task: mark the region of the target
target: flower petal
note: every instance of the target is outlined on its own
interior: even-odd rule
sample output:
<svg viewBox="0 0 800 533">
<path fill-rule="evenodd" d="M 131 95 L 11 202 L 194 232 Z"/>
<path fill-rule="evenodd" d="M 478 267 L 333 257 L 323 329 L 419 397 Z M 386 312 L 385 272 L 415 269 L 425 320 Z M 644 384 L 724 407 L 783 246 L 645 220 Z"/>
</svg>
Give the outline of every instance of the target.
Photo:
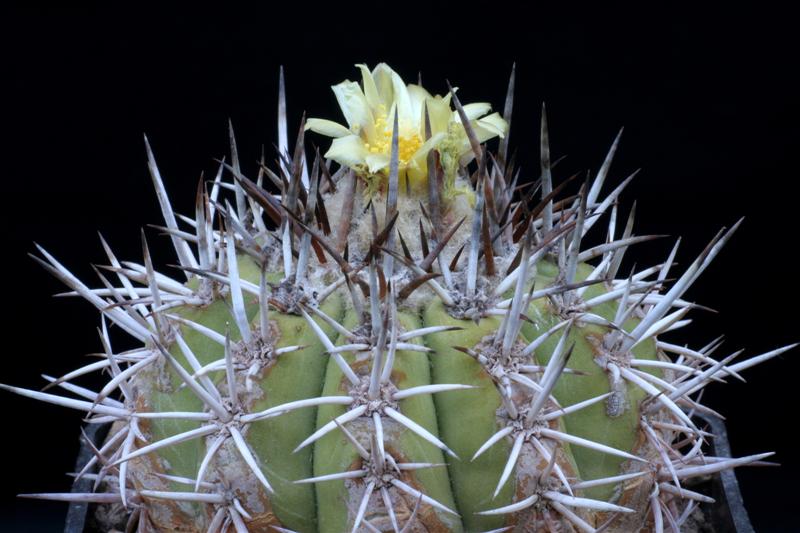
<svg viewBox="0 0 800 533">
<path fill-rule="evenodd" d="M 352 168 L 364 164 L 365 159 L 369 152 L 367 150 L 362 139 L 357 135 L 350 135 L 333 139 L 331 146 L 325 155 L 326 158 L 334 160 L 340 164 Z"/>
<path fill-rule="evenodd" d="M 471 124 L 479 143 L 483 143 L 495 137 L 503 138 L 507 129 L 507 123 L 498 113 L 494 113 L 481 119 L 469 121 Z M 457 151 L 459 156 L 459 161 L 461 165 L 467 165 L 474 157 L 474 153 L 462 125 L 459 125 L 463 137 L 460 138 Z"/>
<path fill-rule="evenodd" d="M 372 136 L 373 124 L 373 117 L 365 96 L 358 83 L 347 80 L 332 87 L 334 93 L 341 108 L 350 129 L 354 131 L 359 131 L 364 130 L 368 136 Z"/>
<path fill-rule="evenodd" d="M 427 156 L 431 150 L 437 148 L 446 137 L 446 133 L 442 132 L 436 133 L 421 146 L 417 150 L 410 159 L 406 168 L 406 175 L 412 188 L 419 191 L 427 182 Z"/>
<path fill-rule="evenodd" d="M 386 63 L 379 63 L 373 70 L 372 75 L 380 100 L 387 110 L 391 105 L 394 99 L 394 92 L 392 80 L 392 76 L 394 72 Z"/>
<path fill-rule="evenodd" d="M 426 101 L 431 124 L 432 135 L 439 132 L 447 132 L 449 123 L 453 114 L 448 102 L 444 98 L 438 97 L 430 98 Z M 424 118 L 423 116 L 421 136 L 424 138 Z"/>
<path fill-rule="evenodd" d="M 472 124 L 480 143 L 497 136 L 504 138 L 508 125 L 504 119 L 498 113 L 494 113 L 471 123 Z"/>
<path fill-rule="evenodd" d="M 399 114 L 399 122 L 406 124 L 411 124 L 415 117 L 412 114 L 411 100 L 407 86 L 396 72 L 392 72 L 392 82 L 394 94 L 394 103 L 396 104 Z"/>
<path fill-rule="evenodd" d="M 424 133 L 424 115 L 423 106 L 425 101 L 432 97 L 429 92 L 419 85 L 409 84 L 407 88 L 410 99 L 411 109 L 411 115 L 414 125 L 420 125 L 420 133 Z"/>
<path fill-rule="evenodd" d="M 498 113 L 494 113 L 483 118 L 476 120 L 471 120 L 470 123 L 479 143 L 485 142 L 495 137 L 504 137 L 508 126 L 505 120 Z M 458 131 L 457 143 L 453 152 L 458 154 L 460 164 L 466 165 L 473 159 L 474 155 L 471 145 L 467 137 L 466 132 L 459 120 L 457 127 Z"/>
<path fill-rule="evenodd" d="M 468 119 L 473 120 L 483 116 L 487 114 L 491 109 L 491 104 L 484 102 L 479 103 L 472 103 L 464 105 L 463 108 Z"/>
<path fill-rule="evenodd" d="M 390 157 L 388 154 L 378 153 L 368 153 L 365 157 L 365 161 L 367 165 L 369 172 L 374 174 L 384 169 L 389 167 L 390 163 Z"/>
<path fill-rule="evenodd" d="M 352 132 L 342 125 L 332 121 L 324 119 L 312 118 L 306 119 L 305 130 L 310 130 L 323 135 L 336 138 L 345 136 L 352 135 Z"/>
<path fill-rule="evenodd" d="M 410 188 L 415 191 L 424 191 L 427 183 L 427 168 L 419 168 L 408 166 L 406 170 L 406 178 L 408 181 Z"/>
<path fill-rule="evenodd" d="M 382 102 L 372 74 L 366 64 L 357 64 L 356 67 L 360 69 L 362 76 L 363 91 L 367 102 L 371 109 L 374 117 L 379 110 Z"/>
<path fill-rule="evenodd" d="M 444 132 L 439 132 L 432 135 L 433 136 L 420 146 L 410 159 L 410 163 L 417 168 L 426 168 L 426 159 L 429 152 L 436 147 L 445 139 L 446 135 Z"/>
</svg>

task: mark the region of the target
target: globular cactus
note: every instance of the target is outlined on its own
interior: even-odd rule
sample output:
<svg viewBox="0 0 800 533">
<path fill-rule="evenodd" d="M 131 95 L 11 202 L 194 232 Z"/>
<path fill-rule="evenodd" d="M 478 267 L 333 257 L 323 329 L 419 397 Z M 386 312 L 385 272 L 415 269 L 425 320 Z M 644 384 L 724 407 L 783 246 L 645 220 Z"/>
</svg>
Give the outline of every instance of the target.
<svg viewBox="0 0 800 533">
<path fill-rule="evenodd" d="M 50 382 L 68 395 L 1 386 L 15 393 L 86 412 L 89 423 L 111 423 L 110 434 L 78 477 L 95 479 L 95 492 L 25 496 L 109 505 L 136 531 L 398 531 L 680 531 L 710 498 L 691 487 L 693 479 L 765 459 L 769 453 L 734 459 L 707 456 L 704 447 L 710 437 L 694 415 L 714 412 L 700 403 L 700 392 L 709 382 L 740 378 L 741 371 L 789 350 L 789 346 L 742 361 L 718 354 L 719 342 L 695 350 L 660 338 L 687 323 L 686 314 L 699 306 L 682 298 L 739 226 L 721 231 L 683 272 L 675 273 L 676 243 L 662 264 L 627 273 L 621 265 L 628 247 L 656 237 L 633 235 L 633 211 L 624 222 L 617 202 L 633 175 L 608 192 L 603 192 L 619 136 L 596 174 L 554 184 L 545 114 L 541 121 L 540 167 L 531 177 L 508 156 L 514 88 L 513 71 L 502 116 L 483 103 L 462 105 L 452 87 L 443 98 L 406 83 L 383 63 L 371 71 L 361 64 L 362 84 L 346 81 L 333 88 L 348 125 L 315 118 L 303 122 L 293 149 L 289 148 L 282 77 L 277 161 L 248 177 L 240 166 L 232 129 L 230 159 L 221 163 L 214 181 L 198 183 L 194 216 L 175 215 L 149 144 L 148 167 L 184 279 L 156 272 L 143 234 L 143 262 L 122 262 L 103 241 L 110 264 L 97 272 L 103 285 L 91 289 L 41 247 L 36 261 L 101 311 L 102 358 Z M 334 138 L 325 156 L 307 157 L 304 140 L 308 129 Z M 109 323 L 134 337 L 140 347 L 118 352 L 112 345 Z M 96 371 L 109 377 L 99 392 L 73 384 L 73 380 Z M 496 153 L 488 152 L 486 142 L 500 142 Z M 598 238 L 584 244 L 593 227 Z"/>
</svg>

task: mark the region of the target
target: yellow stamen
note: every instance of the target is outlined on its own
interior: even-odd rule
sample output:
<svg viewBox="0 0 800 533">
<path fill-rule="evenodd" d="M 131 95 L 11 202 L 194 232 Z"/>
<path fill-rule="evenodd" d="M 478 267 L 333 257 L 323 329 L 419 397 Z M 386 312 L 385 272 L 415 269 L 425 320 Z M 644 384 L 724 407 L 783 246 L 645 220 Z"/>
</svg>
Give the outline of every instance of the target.
<svg viewBox="0 0 800 533">
<path fill-rule="evenodd" d="M 376 138 L 373 143 L 365 143 L 365 147 L 373 154 L 382 154 L 391 155 L 392 126 L 388 124 L 386 114 L 380 114 L 375 121 L 375 126 Z M 422 145 L 422 141 L 418 134 L 404 135 L 401 132 L 398 136 L 398 144 L 399 152 L 398 157 L 400 166 L 405 167 L 413 156 Z"/>
</svg>

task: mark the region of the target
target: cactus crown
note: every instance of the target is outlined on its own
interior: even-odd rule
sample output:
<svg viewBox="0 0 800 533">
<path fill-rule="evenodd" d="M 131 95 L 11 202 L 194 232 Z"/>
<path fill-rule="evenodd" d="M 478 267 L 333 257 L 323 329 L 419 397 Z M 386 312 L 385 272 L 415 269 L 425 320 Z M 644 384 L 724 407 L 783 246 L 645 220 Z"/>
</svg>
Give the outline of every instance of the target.
<svg viewBox="0 0 800 533">
<path fill-rule="evenodd" d="M 702 306 L 681 299 L 738 228 L 723 229 L 681 274 L 673 274 L 678 242 L 662 264 L 620 275 L 627 248 L 658 237 L 633 235 L 634 211 L 620 224 L 619 197 L 633 175 L 603 195 L 619 134 L 596 175 L 586 176 L 576 195 L 564 195 L 576 176 L 554 184 L 546 117 L 542 111 L 539 179 L 526 180 L 508 153 L 514 90 L 513 70 L 502 116 L 483 103 L 462 105 L 453 88 L 443 97 L 406 83 L 383 63 L 371 71 L 361 64 L 362 84 L 346 81 L 333 87 L 348 126 L 321 119 L 303 121 L 293 148 L 289 149 L 283 76 L 280 83 L 278 167 L 260 164 L 255 178 L 242 170 L 231 127 L 229 162 L 222 162 L 212 183 L 199 182 L 193 217 L 174 214 L 147 138 L 148 165 L 165 221 L 162 231 L 172 240 L 185 280 L 156 272 L 143 234 L 143 262 L 120 262 L 104 240 L 109 265 L 97 273 L 103 286 L 91 289 L 40 246 L 36 261 L 101 312 L 102 359 L 48 382 L 67 395 L 2 386 L 11 392 L 86 412 L 90 423 L 111 423 L 110 435 L 77 477 L 95 479 L 95 492 L 34 494 L 25 496 L 117 506 L 116 519 L 139 531 L 631 531 L 687 528 L 700 504 L 711 498 L 691 488 L 693 479 L 767 458 L 769 453 L 735 459 L 707 456 L 703 447 L 711 435 L 698 426 L 697 414 L 715 414 L 699 400 L 705 385 L 730 378 L 793 347 L 788 346 L 735 363 L 740 352 L 718 357 L 719 341 L 695 350 L 662 340 L 663 335 L 688 323 L 687 312 Z M 329 150 L 306 161 L 306 129 L 334 137 Z M 114 351 L 109 322 L 141 343 L 135 350 Z M 83 388 L 73 381 L 95 371 L 109 376 L 100 392 Z M 586 246 L 587 235 L 602 220 L 608 221 L 603 241 Z M 496 154 L 483 144 L 498 137 Z"/>
</svg>

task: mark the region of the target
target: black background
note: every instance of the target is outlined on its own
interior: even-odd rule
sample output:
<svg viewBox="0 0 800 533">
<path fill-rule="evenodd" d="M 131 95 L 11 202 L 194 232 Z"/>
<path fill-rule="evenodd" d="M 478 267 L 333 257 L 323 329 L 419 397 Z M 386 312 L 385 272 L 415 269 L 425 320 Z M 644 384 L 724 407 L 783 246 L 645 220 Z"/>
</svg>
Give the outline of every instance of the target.
<svg viewBox="0 0 800 533">
<path fill-rule="evenodd" d="M 745 224 L 687 297 L 720 310 L 720 314 L 695 313 L 695 323 L 669 339 L 698 347 L 725 332 L 727 353 L 743 346 L 750 356 L 800 339 L 795 321 L 798 298 L 795 252 L 798 241 L 798 126 L 797 43 L 791 15 L 764 4 L 685 6 L 663 3 L 645 9 L 616 7 L 593 11 L 575 4 L 559 14 L 532 4 L 524 10 L 494 3 L 476 7 L 452 3 L 440 10 L 427 4 L 379 3 L 322 9 L 299 3 L 292 9 L 286 6 L 230 12 L 189 8 L 2 8 L 2 174 L 6 233 L 2 255 L 3 339 L 0 382 L 37 388 L 41 371 L 60 376 L 98 348 L 96 313 L 84 302 L 49 297 L 62 287 L 26 256 L 37 240 L 83 279 L 94 279 L 89 264 L 106 262 L 94 231 L 101 230 L 121 258 L 140 259 L 139 227 L 162 221 L 146 169 L 142 132 L 149 136 L 177 212 L 190 213 L 200 172 L 214 173 L 213 159 L 227 153 L 227 118 L 234 122 L 244 167 L 252 171 L 263 144 L 274 154 L 278 67 L 285 66 L 291 125 L 297 125 L 301 114 L 342 120 L 329 87 L 345 78 L 359 79 L 353 63 L 386 61 L 409 82 L 421 71 L 425 87 L 442 94 L 446 78 L 459 87 L 463 101 L 489 101 L 501 109 L 511 62 L 517 62 L 518 87 L 511 142 L 528 177 L 537 175 L 539 109 L 547 101 L 553 155 L 567 155 L 556 176 L 598 167 L 619 126 L 626 128 L 609 183 L 615 184 L 640 166 L 643 170 L 623 195 L 623 216 L 638 198 L 637 234 L 683 235 L 680 263 L 685 267 L 719 228 L 746 216 Z M 774 450 L 782 468 L 742 469 L 738 473 L 747 507 L 757 531 L 795 531 L 798 454 L 796 443 L 798 350 L 746 373 L 749 383 L 709 387 L 707 402 L 727 415 L 735 456 Z M 3 448 L 0 531 L 58 531 L 66 506 L 14 499 L 15 493 L 67 490 L 81 414 L 1 394 Z M 648 266 L 664 260 L 673 239 L 630 250 L 627 265 Z M 167 240 L 149 232 L 158 266 L 174 262 Z M 329 141 L 314 137 L 324 150 Z"/>
</svg>

